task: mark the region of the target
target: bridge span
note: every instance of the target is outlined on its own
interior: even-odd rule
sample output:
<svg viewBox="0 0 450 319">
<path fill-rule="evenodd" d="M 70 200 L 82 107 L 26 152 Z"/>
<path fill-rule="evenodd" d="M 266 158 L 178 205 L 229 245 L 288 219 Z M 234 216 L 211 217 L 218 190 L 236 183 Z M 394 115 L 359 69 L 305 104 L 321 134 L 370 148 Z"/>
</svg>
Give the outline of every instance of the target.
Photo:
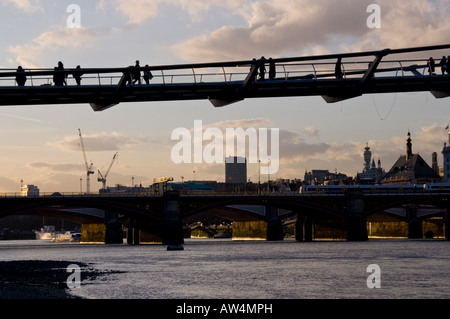
<svg viewBox="0 0 450 319">
<path fill-rule="evenodd" d="M 438 72 L 440 56 L 433 56 L 436 61 L 435 72 L 430 74 L 428 60 L 434 51 L 450 49 L 450 44 L 432 46 L 398 49 L 299 57 L 266 59 L 262 57 L 252 60 L 138 67 L 68 69 L 25 69 L 21 72 L 9 69 L 0 69 L 0 105 L 78 104 L 83 103 L 90 104 L 94 111 L 102 111 L 123 102 L 165 101 L 184 100 L 209 100 L 216 108 L 250 98 L 289 97 L 296 96 L 322 96 L 326 102 L 331 103 L 368 94 L 402 92 L 429 91 L 438 99 L 450 96 L 450 75 Z M 55 85 L 55 77 L 62 75 L 66 84 Z M 151 72 L 151 80 L 147 83 L 141 77 L 146 72 Z M 75 83 L 76 73 L 83 73 L 81 83 Z M 20 78 L 26 78 L 26 83 L 16 81 Z M 142 84 L 132 84 L 136 80 Z M 137 71 L 138 77 L 132 77 Z"/>
<path fill-rule="evenodd" d="M 178 245 L 184 243 L 183 226 L 194 222 L 203 216 L 217 216 L 233 222 L 233 239 L 270 240 L 283 240 L 282 221 L 288 219 L 295 220 L 295 236 L 298 241 L 313 241 L 313 226 L 317 225 L 340 229 L 346 234 L 347 241 L 355 241 L 368 240 L 367 222 L 370 217 L 379 213 L 388 214 L 408 224 L 408 238 L 423 238 L 423 221 L 431 217 L 439 217 L 444 219 L 446 239 L 450 239 L 450 193 L 423 192 L 398 194 L 389 193 L 365 194 L 358 192 L 351 192 L 344 194 L 310 194 L 288 193 L 253 194 L 181 194 L 177 191 L 169 191 L 161 195 L 135 194 L 105 195 L 74 195 L 25 197 L 15 196 L 0 196 L 0 218 L 10 215 L 45 215 L 50 214 L 82 223 L 82 242 L 122 243 L 122 228 L 127 229 L 127 240 L 129 244 L 150 243 L 161 243 Z M 88 208 L 104 214 L 82 214 Z M 250 209 L 255 206 L 263 207 L 263 213 Z"/>
</svg>

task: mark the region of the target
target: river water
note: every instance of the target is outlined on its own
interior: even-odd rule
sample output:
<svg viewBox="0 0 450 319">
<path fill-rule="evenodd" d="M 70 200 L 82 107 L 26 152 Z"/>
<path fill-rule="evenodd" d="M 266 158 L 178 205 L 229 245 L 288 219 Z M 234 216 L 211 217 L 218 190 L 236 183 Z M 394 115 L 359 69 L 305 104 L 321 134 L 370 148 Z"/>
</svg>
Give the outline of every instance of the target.
<svg viewBox="0 0 450 319">
<path fill-rule="evenodd" d="M 53 260 L 76 261 L 86 263 L 99 270 L 118 271 L 88 282 L 81 282 L 81 287 L 69 290 L 71 294 L 89 299 L 318 299 L 379 299 L 383 298 L 408 299 L 446 299 L 450 298 L 450 240 L 372 239 L 366 242 L 324 241 L 301 243 L 290 240 L 278 242 L 255 242 L 233 241 L 229 239 L 186 239 L 183 251 L 167 251 L 166 246 L 158 245 L 131 246 L 127 245 L 84 245 L 77 243 L 53 243 L 35 240 L 25 241 L 0 241 L 0 261 L 21 260 Z M 379 266 L 379 275 L 375 280 L 381 288 L 368 288 L 368 277 L 374 275 L 366 268 L 373 263 Z"/>
</svg>

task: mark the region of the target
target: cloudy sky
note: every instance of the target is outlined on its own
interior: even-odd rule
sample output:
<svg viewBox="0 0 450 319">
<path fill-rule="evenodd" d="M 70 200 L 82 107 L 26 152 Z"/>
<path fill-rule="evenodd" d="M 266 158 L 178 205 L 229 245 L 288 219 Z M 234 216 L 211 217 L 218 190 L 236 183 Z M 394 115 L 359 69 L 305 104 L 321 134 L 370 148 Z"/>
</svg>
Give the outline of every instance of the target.
<svg viewBox="0 0 450 319">
<path fill-rule="evenodd" d="M 174 164 L 171 158 L 171 150 L 177 142 L 171 140 L 171 133 L 177 128 L 193 129 L 195 120 L 201 120 L 205 127 L 225 128 L 280 128 L 280 164 L 278 173 L 270 178 L 303 178 L 305 170 L 320 169 L 336 170 L 351 176 L 362 170 L 364 145 L 368 142 L 376 160 L 381 159 L 382 165 L 388 171 L 399 155 L 405 153 L 406 133 L 411 130 L 414 152 L 419 153 L 431 164 L 431 152 L 440 152 L 447 137 L 449 99 L 437 100 L 427 92 L 369 95 L 334 104 L 326 104 L 321 97 L 261 99 L 247 100 L 222 108 L 215 108 L 207 101 L 136 103 L 124 103 L 101 113 L 94 113 L 89 105 L 57 105 L 0 107 L 0 192 L 15 192 L 20 190 L 20 182 L 38 185 L 42 192 L 76 192 L 80 190 L 80 177 L 85 191 L 85 168 L 78 135 L 78 127 L 82 131 L 89 161 L 93 161 L 95 170 L 106 171 L 116 151 L 120 154 L 108 177 L 108 185 L 138 183 L 149 185 L 156 177 L 171 176 L 176 180 L 224 180 L 224 164 Z M 0 68 L 11 69 L 21 65 L 26 68 L 53 67 L 61 60 L 68 67 L 120 67 L 132 65 L 137 58 L 144 64 L 154 65 L 251 59 L 255 57 L 283 57 L 433 45 L 450 43 L 450 2 L 446 0 L 232 0 L 73 0 L 69 1 L 33 0 L 0 0 L 0 20 L 2 25 Z M 367 28 L 368 5 L 375 3 L 381 8 L 381 28 Z M 69 4 L 79 5 L 81 28 L 68 28 Z M 249 179 L 258 181 L 257 164 L 248 166 Z M 91 189 L 95 190 L 101 187 L 95 174 L 91 179 Z M 437 58 L 450 52 L 435 52 Z"/>
</svg>

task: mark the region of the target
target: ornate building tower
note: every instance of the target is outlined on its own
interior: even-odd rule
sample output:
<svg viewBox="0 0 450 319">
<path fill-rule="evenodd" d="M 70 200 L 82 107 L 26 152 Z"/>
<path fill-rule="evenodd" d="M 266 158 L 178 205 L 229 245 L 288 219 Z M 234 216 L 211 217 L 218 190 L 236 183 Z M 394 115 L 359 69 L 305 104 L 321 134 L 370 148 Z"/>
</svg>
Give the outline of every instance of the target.
<svg viewBox="0 0 450 319">
<path fill-rule="evenodd" d="M 442 151 L 443 157 L 443 169 L 444 173 L 443 180 L 445 182 L 450 182 L 450 131 L 449 134 L 449 139 L 448 143 L 444 143 L 444 147 Z"/>
<path fill-rule="evenodd" d="M 412 147 L 411 136 L 410 132 L 408 132 L 407 137 L 407 141 L 406 145 L 407 147 L 406 160 L 409 160 L 412 156 L 413 152 L 412 154 Z"/>
<path fill-rule="evenodd" d="M 364 168 L 363 172 L 366 173 L 370 170 L 371 166 L 370 168 L 372 154 L 370 150 L 370 147 L 368 147 L 368 143 L 366 143 L 366 145 L 365 150 L 363 156 L 364 154 Z"/>
</svg>

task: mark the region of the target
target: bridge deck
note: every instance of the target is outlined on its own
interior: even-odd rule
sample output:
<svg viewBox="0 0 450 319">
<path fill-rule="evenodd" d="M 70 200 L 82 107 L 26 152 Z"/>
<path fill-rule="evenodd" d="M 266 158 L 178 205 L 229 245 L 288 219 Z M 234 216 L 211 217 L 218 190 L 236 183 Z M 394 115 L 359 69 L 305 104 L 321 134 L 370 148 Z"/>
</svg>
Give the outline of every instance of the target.
<svg viewBox="0 0 450 319">
<path fill-rule="evenodd" d="M 136 68 L 82 69 L 82 85 L 76 85 L 73 75 L 76 69 L 67 69 L 60 71 L 45 69 L 27 69 L 23 74 L 27 79 L 25 86 L 16 86 L 16 77 L 19 73 L 14 70 L 6 69 L 0 70 L 0 105 L 76 104 L 89 102 L 95 111 L 101 111 L 122 102 L 164 101 L 175 100 L 210 100 L 214 106 L 222 106 L 249 98 L 261 98 L 291 96 L 322 96 L 326 102 L 331 103 L 367 94 L 401 92 L 429 91 L 437 98 L 450 97 L 450 74 L 440 74 L 439 57 L 435 57 L 436 61 L 436 74 L 430 75 L 428 71 L 428 59 L 431 54 L 427 53 L 426 58 L 387 60 L 386 56 L 390 55 L 449 49 L 450 44 L 443 45 L 393 50 L 388 50 L 304 57 L 195 64 L 156 66 Z M 145 83 L 141 77 L 144 70 L 151 71 L 153 76 L 149 84 L 128 84 L 132 73 L 139 71 L 141 83 Z M 53 86 L 53 77 L 62 72 L 65 76 L 68 84 L 63 86 Z M 335 69 L 337 59 L 341 59 L 342 76 L 337 76 Z M 264 80 L 256 77 L 261 66 L 265 66 L 266 74 Z M 269 79 L 269 71 L 271 62 L 275 67 L 275 76 Z"/>
</svg>

